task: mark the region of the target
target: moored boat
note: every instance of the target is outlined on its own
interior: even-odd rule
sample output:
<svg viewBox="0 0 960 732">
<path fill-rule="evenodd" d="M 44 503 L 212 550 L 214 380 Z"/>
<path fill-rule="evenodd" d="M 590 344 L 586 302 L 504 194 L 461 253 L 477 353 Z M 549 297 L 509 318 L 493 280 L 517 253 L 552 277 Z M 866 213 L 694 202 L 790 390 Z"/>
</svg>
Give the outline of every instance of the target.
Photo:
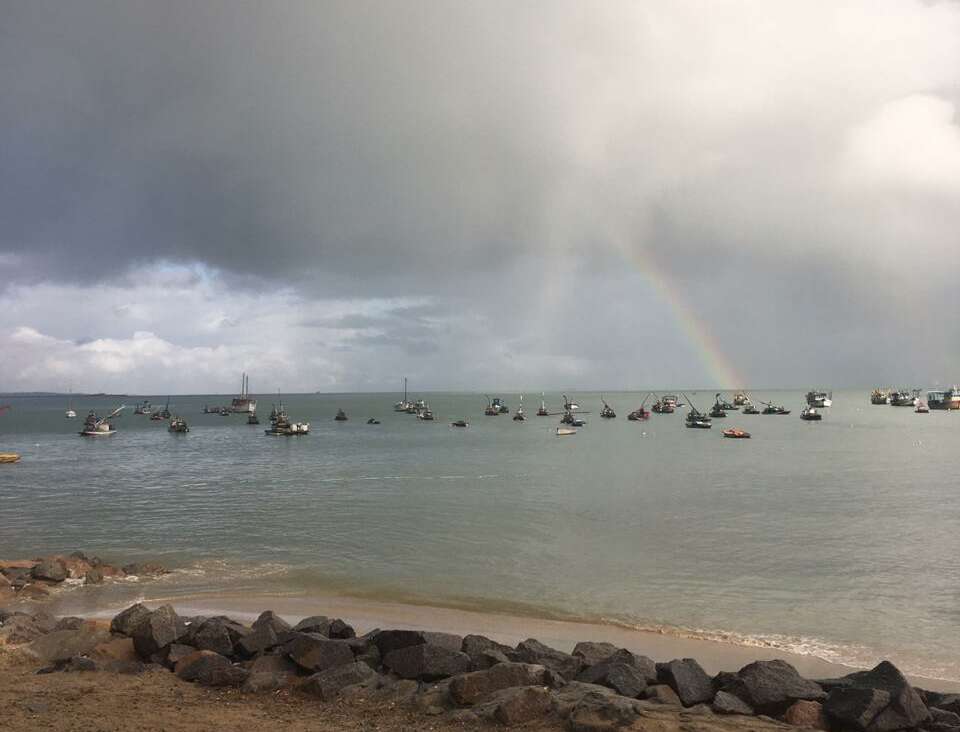
<svg viewBox="0 0 960 732">
<path fill-rule="evenodd" d="M 819 421 L 822 419 L 822 415 L 818 411 L 816 406 L 808 405 L 801 411 L 800 418 L 806 421 Z"/>
<path fill-rule="evenodd" d="M 891 390 L 883 388 L 875 388 L 871 394 L 871 404 L 876 405 L 886 405 L 890 403 L 890 398 Z"/>
<path fill-rule="evenodd" d="M 927 403 L 928 410 L 946 410 L 949 408 L 946 393 L 942 391 L 927 391 Z"/>
<path fill-rule="evenodd" d="M 249 396 L 249 375 L 243 372 L 241 391 L 238 397 L 233 398 L 230 408 L 231 413 L 250 413 L 256 411 L 257 401 Z"/>
<path fill-rule="evenodd" d="M 371 425 L 380 425 L 381 423 L 380 421 L 375 418 L 372 417 L 367 420 L 366 424 Z"/>
<path fill-rule="evenodd" d="M 255 412 L 253 412 L 248 415 L 247 424 L 250 425 L 259 425 L 260 423 L 258 418 Z"/>
<path fill-rule="evenodd" d="M 456 420 L 450 423 L 453 428 L 454 427 L 465 428 L 469 426 L 468 422 L 465 419 Z"/>
<path fill-rule="evenodd" d="M 648 420 L 650 416 L 650 411 L 645 409 L 646 402 L 649 397 L 649 393 L 642 402 L 640 407 L 627 415 L 627 419 L 630 421 Z"/>
<path fill-rule="evenodd" d="M 417 419 L 425 421 L 434 421 L 434 415 L 432 411 L 426 403 L 422 408 L 418 410 L 417 415 Z"/>
<path fill-rule="evenodd" d="M 733 403 L 735 406 L 742 407 L 752 403 L 749 397 L 745 391 L 739 391 L 734 394 Z"/>
<path fill-rule="evenodd" d="M 890 397 L 890 405 L 897 407 L 915 407 L 919 399 L 919 389 L 909 390 L 903 388 L 892 393 Z"/>
<path fill-rule="evenodd" d="M 521 394 L 520 399 L 520 405 L 512 417 L 513 421 L 525 421 L 526 417 L 525 413 L 523 409 L 523 397 Z"/>
<path fill-rule="evenodd" d="M 789 415 L 790 411 L 783 406 L 774 404 L 771 402 L 760 402 L 765 405 L 765 406 L 761 413 L 764 415 Z"/>
<path fill-rule="evenodd" d="M 915 409 L 915 412 L 921 414 L 927 414 L 930 410 L 926 402 L 923 401 L 919 401 Z"/>
<path fill-rule="evenodd" d="M 715 403 L 708 414 L 712 418 L 724 418 L 727 416 L 726 411 L 726 407 L 733 406 L 720 399 L 720 395 L 718 392 L 715 396 Z"/>
<path fill-rule="evenodd" d="M 702 429 L 710 429 L 712 426 L 712 420 L 708 415 L 699 411 L 687 396 L 687 402 L 690 408 L 685 418 L 685 425 L 687 428 Z"/>
<path fill-rule="evenodd" d="M 403 399 L 394 405 L 394 411 L 399 412 L 406 412 L 411 405 L 407 397 L 407 377 L 403 377 Z"/>
<path fill-rule="evenodd" d="M 290 420 L 283 407 L 282 402 L 280 402 L 279 407 L 275 409 L 276 415 L 275 419 L 270 419 L 273 423 L 271 428 L 265 431 L 265 435 L 276 436 L 300 436 L 308 434 L 310 429 L 310 422 L 294 422 Z"/>
<path fill-rule="evenodd" d="M 342 409 L 338 409 L 336 414 L 334 418 L 334 422 L 335 421 L 341 422 L 349 420 L 346 414 Z"/>
<path fill-rule="evenodd" d="M 671 401 L 669 397 L 665 396 L 663 397 L 658 397 L 652 406 L 652 411 L 659 414 L 671 414 L 675 412 L 676 406 L 676 401 Z"/>
<path fill-rule="evenodd" d="M 612 407 L 604 400 L 601 394 L 601 400 L 603 403 L 603 407 L 600 412 L 600 417 L 606 419 L 611 419 L 616 418 L 616 413 Z"/>
<path fill-rule="evenodd" d="M 549 413 L 546 407 L 543 393 L 542 391 L 540 405 L 536 413 L 536 416 L 541 417 L 549 416 Z"/>
<path fill-rule="evenodd" d="M 723 430 L 723 435 L 725 438 L 740 439 L 746 439 L 751 438 L 751 434 L 743 430 L 736 428 L 731 428 Z"/>
<path fill-rule="evenodd" d="M 743 408 L 742 414 L 747 415 L 756 415 L 761 413 L 753 403 L 747 403 Z"/>
<path fill-rule="evenodd" d="M 947 392 L 945 396 L 947 403 L 947 408 L 950 410 L 960 410 L 960 386 L 954 385 Z"/>
<path fill-rule="evenodd" d="M 558 427 L 556 430 L 556 436 L 566 436 L 575 435 L 578 431 L 575 429 L 562 427 Z"/>
<path fill-rule="evenodd" d="M 828 408 L 832 406 L 832 391 L 830 392 L 815 390 L 811 390 L 806 395 L 806 401 L 808 405 L 817 408 Z"/>
<path fill-rule="evenodd" d="M 122 405 L 105 417 L 101 418 L 97 415 L 95 411 L 90 411 L 86 418 L 82 429 L 79 434 L 82 436 L 94 437 L 115 435 L 116 430 L 109 420 L 119 415 L 126 406 Z"/>
<path fill-rule="evenodd" d="M 175 433 L 185 433 L 189 432 L 189 427 L 185 419 L 179 416 L 174 416 L 169 423 L 168 431 Z"/>
</svg>

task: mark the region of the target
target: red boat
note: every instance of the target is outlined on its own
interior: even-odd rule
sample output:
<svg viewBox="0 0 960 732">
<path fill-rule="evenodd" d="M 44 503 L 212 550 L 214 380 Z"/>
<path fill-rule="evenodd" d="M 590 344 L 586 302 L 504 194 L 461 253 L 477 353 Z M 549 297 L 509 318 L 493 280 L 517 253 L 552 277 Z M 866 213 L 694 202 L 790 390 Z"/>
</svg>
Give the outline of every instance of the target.
<svg viewBox="0 0 960 732">
<path fill-rule="evenodd" d="M 723 431 L 723 435 L 725 438 L 742 439 L 746 439 L 751 437 L 751 433 L 735 428 L 731 428 Z"/>
</svg>

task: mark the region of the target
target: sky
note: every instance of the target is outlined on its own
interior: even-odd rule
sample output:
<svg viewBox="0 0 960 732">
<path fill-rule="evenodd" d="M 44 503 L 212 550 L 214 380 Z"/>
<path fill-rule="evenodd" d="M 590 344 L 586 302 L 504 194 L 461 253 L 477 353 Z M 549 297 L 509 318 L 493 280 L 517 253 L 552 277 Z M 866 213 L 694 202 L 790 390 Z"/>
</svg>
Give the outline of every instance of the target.
<svg viewBox="0 0 960 732">
<path fill-rule="evenodd" d="M 188 393 L 235 392 L 244 370 L 254 391 L 396 391 L 404 374 L 417 390 L 514 390 L 930 385 L 960 382 L 960 3 L 954 0 L 589 2 L 502 0 L 481 2 L 167 0 L 0 0 L 0 392 L 28 390 Z"/>
</svg>

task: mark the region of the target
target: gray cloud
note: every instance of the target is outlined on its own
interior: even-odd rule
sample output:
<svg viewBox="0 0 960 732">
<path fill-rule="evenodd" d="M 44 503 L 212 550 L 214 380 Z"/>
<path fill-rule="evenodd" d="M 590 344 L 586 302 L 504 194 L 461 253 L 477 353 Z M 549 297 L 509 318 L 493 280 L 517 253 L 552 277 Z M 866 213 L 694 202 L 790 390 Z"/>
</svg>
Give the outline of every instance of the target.
<svg viewBox="0 0 960 732">
<path fill-rule="evenodd" d="M 483 4 L 336 2 L 75 2 L 8 3 L 0 29 L 0 262 L 8 295 L 18 284 L 111 288 L 112 312 L 52 317 L 20 289 L 0 327 L 28 326 L 56 338 L 127 339 L 142 330 L 185 349 L 231 347 L 253 360 L 252 319 L 275 339 L 284 327 L 294 349 L 304 329 L 320 333 L 314 353 L 335 386 L 350 387 L 338 374 L 365 373 L 363 387 L 384 383 L 402 367 L 432 384 L 471 386 L 496 378 L 517 382 L 635 384 L 672 378 L 707 384 L 714 378 L 669 302 L 684 301 L 745 378 L 765 383 L 854 382 L 869 367 L 879 380 L 947 378 L 959 355 L 943 318 L 958 305 L 953 282 L 960 225 L 960 10 L 955 3 L 823 3 L 757 8 L 756 3 L 729 2 L 705 12 L 701 4 L 492 2 Z M 141 304 L 146 287 L 195 293 L 203 328 Z M 386 301 L 403 297 L 427 303 L 391 307 Z M 304 389 L 322 380 L 290 373 Z M 884 344 L 892 332 L 903 346 L 893 352 Z M 377 354 L 390 363 L 359 368 Z"/>
</svg>

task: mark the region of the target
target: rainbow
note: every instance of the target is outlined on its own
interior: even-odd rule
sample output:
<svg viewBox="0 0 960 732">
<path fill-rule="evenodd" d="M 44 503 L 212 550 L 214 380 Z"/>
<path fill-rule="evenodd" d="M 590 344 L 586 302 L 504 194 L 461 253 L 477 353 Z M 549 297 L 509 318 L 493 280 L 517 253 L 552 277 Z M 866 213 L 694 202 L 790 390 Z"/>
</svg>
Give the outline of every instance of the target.
<svg viewBox="0 0 960 732">
<path fill-rule="evenodd" d="M 708 385 L 726 389 L 743 388 L 746 383 L 724 352 L 719 343 L 705 322 L 682 294 L 682 290 L 650 254 L 645 254 L 640 248 L 624 247 L 621 250 L 632 265 L 636 268 L 662 301 L 666 303 L 672 311 L 677 324 L 705 367 L 714 384 Z"/>
</svg>

